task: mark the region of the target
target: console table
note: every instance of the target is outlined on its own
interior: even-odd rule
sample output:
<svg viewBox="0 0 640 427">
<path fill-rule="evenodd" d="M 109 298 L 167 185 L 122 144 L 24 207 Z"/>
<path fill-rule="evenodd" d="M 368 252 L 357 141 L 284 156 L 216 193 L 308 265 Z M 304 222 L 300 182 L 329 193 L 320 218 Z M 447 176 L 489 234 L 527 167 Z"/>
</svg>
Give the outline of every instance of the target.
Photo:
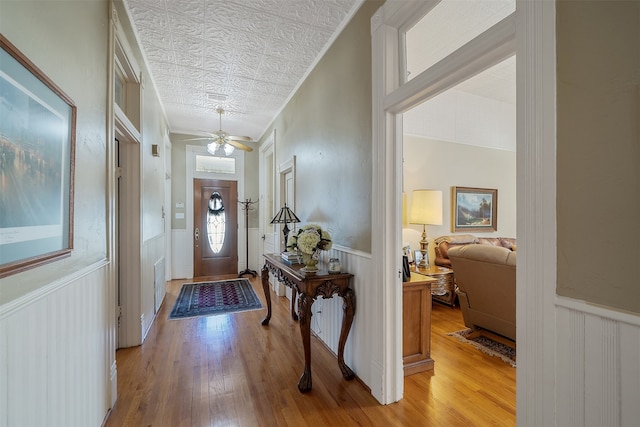
<svg viewBox="0 0 640 427">
<path fill-rule="evenodd" d="M 267 314 L 262 323 L 266 327 L 269 323 L 272 312 L 271 299 L 269 283 L 269 272 L 273 273 L 280 282 L 292 289 L 292 298 L 291 315 L 294 320 L 298 320 L 293 306 L 298 295 L 299 322 L 304 350 L 305 361 L 303 373 L 298 384 L 299 391 L 304 393 L 311 390 L 312 385 L 310 344 L 311 320 L 312 312 L 311 307 L 317 297 L 330 298 L 336 293 L 343 298 L 343 309 L 344 313 L 338 347 L 338 364 L 345 379 L 350 380 L 354 378 L 356 374 L 344 363 L 344 348 L 352 324 L 356 306 L 355 293 L 350 287 L 350 281 L 353 275 L 348 273 L 329 274 L 324 266 L 319 265 L 319 271 L 311 274 L 300 271 L 303 265 L 288 265 L 281 258 L 279 254 L 264 254 L 265 263 L 261 272 L 261 279 L 267 305 Z"/>
</svg>

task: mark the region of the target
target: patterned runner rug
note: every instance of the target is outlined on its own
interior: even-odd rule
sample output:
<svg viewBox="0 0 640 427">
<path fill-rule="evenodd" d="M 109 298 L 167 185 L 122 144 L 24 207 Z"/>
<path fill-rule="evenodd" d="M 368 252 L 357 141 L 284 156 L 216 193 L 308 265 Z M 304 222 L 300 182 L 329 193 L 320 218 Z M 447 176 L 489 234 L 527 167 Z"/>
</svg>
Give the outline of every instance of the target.
<svg viewBox="0 0 640 427">
<path fill-rule="evenodd" d="M 448 333 L 447 336 L 452 336 L 465 343 L 469 343 L 481 351 L 494 357 L 498 357 L 513 367 L 516 367 L 516 352 L 515 343 L 509 342 L 509 345 L 497 340 L 510 341 L 505 338 L 490 338 L 493 334 L 482 329 L 474 330 L 468 328 L 459 331 Z"/>
<path fill-rule="evenodd" d="M 253 289 L 248 279 L 243 278 L 211 282 L 191 283 L 184 284 L 168 319 L 175 319 L 224 314 L 243 311 L 257 310 L 263 308 L 262 304 Z"/>
</svg>

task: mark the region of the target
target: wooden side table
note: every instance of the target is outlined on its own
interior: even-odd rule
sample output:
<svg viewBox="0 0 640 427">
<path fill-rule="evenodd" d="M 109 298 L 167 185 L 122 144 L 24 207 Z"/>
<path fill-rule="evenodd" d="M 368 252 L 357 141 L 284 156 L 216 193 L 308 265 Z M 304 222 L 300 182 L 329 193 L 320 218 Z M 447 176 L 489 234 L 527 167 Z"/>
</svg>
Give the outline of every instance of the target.
<svg viewBox="0 0 640 427">
<path fill-rule="evenodd" d="M 410 375 L 434 368 L 434 362 L 430 355 L 431 309 L 431 292 L 430 287 L 432 283 L 437 282 L 436 278 L 428 277 L 412 273 L 409 281 L 403 283 L 403 354 L 404 376 Z"/>
<path fill-rule="evenodd" d="M 416 267 L 412 272 L 437 279 L 437 282 L 431 285 L 432 300 L 454 307 L 455 306 L 456 296 L 453 270 L 445 267 L 431 265 L 425 269 Z"/>
<path fill-rule="evenodd" d="M 338 346 L 338 365 L 345 379 L 350 380 L 354 378 L 356 374 L 344 363 L 344 348 L 354 317 L 356 306 L 355 294 L 349 285 L 353 274 L 345 273 L 330 274 L 323 265 L 318 272 L 310 274 L 299 271 L 304 265 L 288 265 L 283 262 L 279 254 L 264 254 L 265 263 L 261 271 L 261 278 L 267 306 L 267 314 L 262 322 L 262 326 L 268 326 L 272 313 L 272 309 L 269 282 L 269 272 L 273 273 L 280 282 L 292 289 L 292 300 L 291 315 L 294 320 L 298 320 L 293 305 L 298 294 L 299 323 L 302 339 L 305 359 L 303 373 L 298 384 L 299 392 L 310 392 L 312 385 L 310 336 L 311 330 L 310 326 L 312 313 L 311 306 L 317 297 L 330 298 L 336 293 L 343 298 L 343 315 L 342 326 Z"/>
</svg>

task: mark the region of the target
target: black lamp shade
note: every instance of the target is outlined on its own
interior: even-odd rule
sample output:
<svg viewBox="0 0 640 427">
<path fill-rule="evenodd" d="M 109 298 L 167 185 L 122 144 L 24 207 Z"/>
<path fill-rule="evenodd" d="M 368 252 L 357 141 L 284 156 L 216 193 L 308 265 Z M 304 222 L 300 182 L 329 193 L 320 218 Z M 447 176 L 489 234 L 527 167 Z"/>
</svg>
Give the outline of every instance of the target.
<svg viewBox="0 0 640 427">
<path fill-rule="evenodd" d="M 272 224 L 277 223 L 285 223 L 283 224 L 292 223 L 297 223 L 301 222 L 299 218 L 295 215 L 295 213 L 288 208 L 286 203 L 274 217 L 271 222 Z"/>
<path fill-rule="evenodd" d="M 290 230 L 287 224 L 290 223 L 297 223 L 301 222 L 294 212 L 289 209 L 286 204 L 285 204 L 275 216 L 271 222 L 272 224 L 276 223 L 280 223 L 284 224 L 283 230 L 284 240 L 284 244 L 286 245 L 288 241 L 288 235 Z"/>
</svg>

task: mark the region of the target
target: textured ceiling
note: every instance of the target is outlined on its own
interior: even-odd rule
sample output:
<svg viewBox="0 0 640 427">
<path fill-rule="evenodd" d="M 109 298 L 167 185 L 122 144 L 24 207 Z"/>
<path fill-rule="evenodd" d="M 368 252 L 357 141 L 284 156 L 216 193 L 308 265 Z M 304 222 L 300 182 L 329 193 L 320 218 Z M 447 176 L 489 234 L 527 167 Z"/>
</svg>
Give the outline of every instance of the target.
<svg viewBox="0 0 640 427">
<path fill-rule="evenodd" d="M 227 110 L 222 119 L 222 129 L 234 135 L 246 135 L 255 139 L 259 138 L 315 63 L 355 12 L 362 0 L 124 0 L 131 17 L 172 131 L 195 134 L 199 131 L 214 131 L 219 129 L 219 118 L 215 111 L 217 105 Z"/>
<path fill-rule="evenodd" d="M 363 0 L 123 0 L 131 17 L 172 132 L 198 135 L 200 131 L 214 131 L 219 129 L 219 118 L 215 110 L 218 105 L 227 110 L 222 119 L 222 129 L 233 135 L 246 135 L 258 140 L 317 61 L 353 15 Z M 514 10 L 515 0 L 445 0 L 408 33 L 408 66 L 412 77 Z M 456 89 L 515 104 L 515 60 L 511 59 L 459 85 Z M 450 25 L 461 20 L 462 25 Z M 436 38 L 439 43 L 428 43 Z"/>
</svg>

